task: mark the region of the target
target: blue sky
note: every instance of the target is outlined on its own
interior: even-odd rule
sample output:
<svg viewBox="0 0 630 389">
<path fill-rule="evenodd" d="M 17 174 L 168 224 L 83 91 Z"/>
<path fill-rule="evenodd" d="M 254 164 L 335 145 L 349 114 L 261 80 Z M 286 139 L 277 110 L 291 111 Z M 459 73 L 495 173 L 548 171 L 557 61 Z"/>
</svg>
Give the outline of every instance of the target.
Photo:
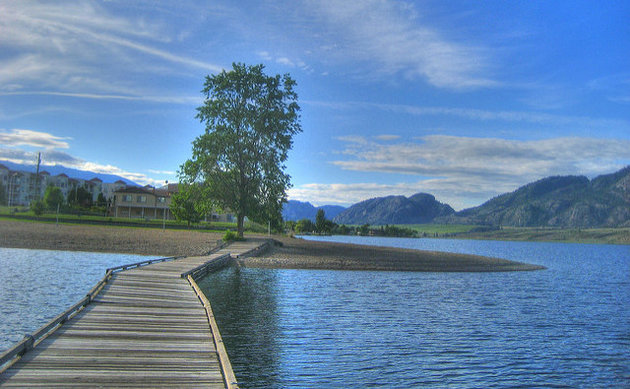
<svg viewBox="0 0 630 389">
<path fill-rule="evenodd" d="M 630 2 L 378 1 L 343 2 L 337 1 L 66 1 L 44 2 L 0 1 L 0 159 L 31 164 L 40 150 L 46 163 L 117 174 L 146 185 L 177 181 L 176 170 L 191 155 L 191 142 L 205 130 L 194 117 L 205 75 L 231 68 L 232 62 L 263 63 L 268 74 L 289 73 L 297 81 L 303 132 L 296 137 L 287 167 L 293 183 L 289 198 L 313 203 L 346 205 L 375 196 L 428 192 L 457 209 L 478 205 L 494 196 L 548 175 L 583 174 L 589 177 L 618 170 L 630 161 Z"/>
</svg>

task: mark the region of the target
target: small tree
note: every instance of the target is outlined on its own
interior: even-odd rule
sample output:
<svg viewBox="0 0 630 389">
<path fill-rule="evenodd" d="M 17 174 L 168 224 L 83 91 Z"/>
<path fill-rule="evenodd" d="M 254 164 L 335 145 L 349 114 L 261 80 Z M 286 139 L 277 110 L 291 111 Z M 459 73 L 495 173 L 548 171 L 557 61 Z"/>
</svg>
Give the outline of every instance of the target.
<svg viewBox="0 0 630 389">
<path fill-rule="evenodd" d="M 102 192 L 98 194 L 97 201 L 97 206 L 102 207 L 106 207 L 107 205 L 107 201 L 103 193 Z"/>
<path fill-rule="evenodd" d="M 178 221 L 186 221 L 189 228 L 192 223 L 196 223 L 200 221 L 205 212 L 204 204 L 201 200 L 201 195 L 200 188 L 196 185 L 179 185 L 179 191 L 172 196 L 170 207 L 171 211 Z"/>
<path fill-rule="evenodd" d="M 285 224 L 285 229 L 290 232 L 294 231 L 295 230 L 296 222 L 294 221 L 286 221 Z"/>
<path fill-rule="evenodd" d="M 31 203 L 31 210 L 33 211 L 36 216 L 40 216 L 43 214 L 45 210 L 45 206 L 43 201 L 41 200 L 37 200 Z"/>
<path fill-rule="evenodd" d="M 1 183 L 0 186 L 0 205 L 7 205 L 7 197 L 5 189 L 3 185 Z"/>
<path fill-rule="evenodd" d="M 44 203 L 47 209 L 54 211 L 57 210 L 57 207 L 63 204 L 64 200 L 63 194 L 60 188 L 55 186 L 49 185 L 46 189 L 44 195 Z"/>
<path fill-rule="evenodd" d="M 326 232 L 326 222 L 325 213 L 323 209 L 318 209 L 317 213 L 316 214 L 316 220 L 315 224 L 317 233 L 321 234 Z"/>
<path fill-rule="evenodd" d="M 68 204 L 75 206 L 90 207 L 92 204 L 92 196 L 84 187 L 80 186 L 79 187 L 75 187 L 68 192 L 67 201 Z"/>
<path fill-rule="evenodd" d="M 305 232 L 309 233 L 314 231 L 316 228 L 315 229 L 315 224 L 310 220 L 305 218 L 298 221 L 295 226 L 295 232 L 298 233 Z"/>
</svg>

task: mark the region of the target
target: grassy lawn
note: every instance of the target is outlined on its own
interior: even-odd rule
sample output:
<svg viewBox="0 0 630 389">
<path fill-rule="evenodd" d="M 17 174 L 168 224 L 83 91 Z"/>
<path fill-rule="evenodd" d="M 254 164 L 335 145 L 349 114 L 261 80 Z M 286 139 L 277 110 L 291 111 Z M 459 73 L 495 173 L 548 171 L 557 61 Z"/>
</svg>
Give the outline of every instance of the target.
<svg viewBox="0 0 630 389">
<path fill-rule="evenodd" d="M 528 241 L 572 242 L 577 243 L 594 243 L 617 244 L 630 244 L 630 228 L 614 228 L 568 229 L 560 229 L 524 227 L 504 227 L 500 230 L 484 232 L 474 232 L 461 234 L 457 237 L 463 238 L 478 239 L 503 240 Z"/>
<path fill-rule="evenodd" d="M 118 223 L 133 224 L 144 227 L 149 226 L 162 227 L 162 225 L 178 227 L 187 226 L 187 223 L 174 220 L 151 219 L 115 217 L 91 215 L 59 214 L 46 212 L 38 217 L 30 210 L 24 207 L 19 207 L 17 212 L 12 212 L 16 209 L 14 207 L 0 206 L 0 218 L 6 217 L 10 215 L 29 217 L 41 219 L 42 222 L 50 222 L 50 219 L 58 219 L 60 223 L 67 223 L 69 224 L 87 222 L 101 223 L 105 225 Z M 193 226 L 198 226 L 208 229 L 215 229 L 219 231 L 227 229 L 231 229 L 236 230 L 237 226 L 236 223 L 224 222 L 201 222 Z M 255 232 L 265 231 L 267 230 L 263 227 L 251 222 L 246 224 L 246 229 Z"/>
<path fill-rule="evenodd" d="M 407 225 L 395 225 L 399 227 L 409 228 L 417 231 L 421 237 L 424 232 L 428 235 L 432 235 L 436 234 L 441 235 L 449 234 L 449 235 L 469 232 L 471 230 L 479 226 L 474 225 L 456 225 L 428 224 L 411 224 Z"/>
</svg>

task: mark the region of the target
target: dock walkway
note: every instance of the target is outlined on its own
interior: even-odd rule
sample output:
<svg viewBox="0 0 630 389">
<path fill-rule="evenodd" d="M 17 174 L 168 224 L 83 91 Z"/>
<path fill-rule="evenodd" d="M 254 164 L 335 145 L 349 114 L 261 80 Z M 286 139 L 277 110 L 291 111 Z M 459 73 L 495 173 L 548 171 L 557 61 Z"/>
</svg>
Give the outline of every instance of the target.
<svg viewBox="0 0 630 389">
<path fill-rule="evenodd" d="M 101 291 L 89 300 L 87 305 L 73 317 L 41 340 L 36 340 L 34 348 L 27 352 L 0 375 L 0 387 L 237 387 L 232 371 L 207 299 L 199 292 L 195 280 L 204 274 L 209 266 L 218 266 L 231 256 L 246 256 L 262 248 L 267 241 L 235 242 L 208 256 L 176 259 L 113 273 Z"/>
</svg>

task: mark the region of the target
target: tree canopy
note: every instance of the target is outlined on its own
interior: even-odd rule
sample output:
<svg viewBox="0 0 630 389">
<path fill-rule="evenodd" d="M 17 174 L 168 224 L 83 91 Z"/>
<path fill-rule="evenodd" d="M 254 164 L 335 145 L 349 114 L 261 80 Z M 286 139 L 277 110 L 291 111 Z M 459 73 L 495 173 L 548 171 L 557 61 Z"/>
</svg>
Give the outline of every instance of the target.
<svg viewBox="0 0 630 389">
<path fill-rule="evenodd" d="M 64 203 L 64 199 L 63 194 L 60 188 L 49 184 L 45 191 L 44 198 L 44 202 L 47 208 L 51 210 L 57 210 L 58 206 L 62 205 Z"/>
<path fill-rule="evenodd" d="M 286 201 L 286 191 L 290 186 L 290 176 L 285 173 L 285 163 L 293 143 L 293 136 L 301 131 L 297 94 L 294 89 L 296 83 L 288 74 L 269 76 L 263 72 L 264 65 L 249 66 L 235 63 L 232 70 L 206 77 L 203 92 L 205 99 L 196 116 L 205 126 L 205 133 L 195 139 L 193 143 L 192 157 L 181 166 L 179 171 L 180 181 L 188 185 L 195 183 L 200 185 L 204 200 L 207 204 L 236 213 L 238 235 L 242 237 L 245 216 L 255 221 L 263 223 L 270 221 L 274 223 L 281 219 L 282 204 Z"/>
<path fill-rule="evenodd" d="M 67 198 L 67 203 L 74 206 L 79 206 L 88 207 L 92 205 L 92 195 L 82 186 L 72 188 L 68 193 Z"/>
<path fill-rule="evenodd" d="M 171 211 L 178 221 L 183 221 L 182 220 L 187 222 L 188 227 L 190 227 L 191 223 L 196 223 L 201 220 L 206 210 L 200 196 L 200 191 L 197 185 L 180 185 L 177 193 L 173 194 L 170 206 Z"/>
</svg>

